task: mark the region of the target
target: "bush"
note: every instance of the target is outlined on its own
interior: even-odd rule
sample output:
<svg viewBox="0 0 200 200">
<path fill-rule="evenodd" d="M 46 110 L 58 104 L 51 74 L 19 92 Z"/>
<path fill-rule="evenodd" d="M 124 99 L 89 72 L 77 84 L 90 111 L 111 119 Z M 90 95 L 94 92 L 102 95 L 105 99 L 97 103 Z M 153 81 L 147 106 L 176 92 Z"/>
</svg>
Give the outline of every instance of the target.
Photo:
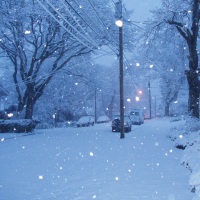
<svg viewBox="0 0 200 200">
<path fill-rule="evenodd" d="M 15 132 L 17 133 L 32 132 L 33 128 L 35 127 L 35 123 L 32 120 L 28 119 L 22 119 L 20 120 L 1 120 L 0 123 L 0 132 L 3 133 Z"/>
<path fill-rule="evenodd" d="M 186 121 L 185 128 L 186 132 L 195 132 L 199 130 L 200 130 L 200 123 L 199 119 L 194 118 L 190 117 L 189 117 L 185 119 L 187 120 Z"/>
</svg>

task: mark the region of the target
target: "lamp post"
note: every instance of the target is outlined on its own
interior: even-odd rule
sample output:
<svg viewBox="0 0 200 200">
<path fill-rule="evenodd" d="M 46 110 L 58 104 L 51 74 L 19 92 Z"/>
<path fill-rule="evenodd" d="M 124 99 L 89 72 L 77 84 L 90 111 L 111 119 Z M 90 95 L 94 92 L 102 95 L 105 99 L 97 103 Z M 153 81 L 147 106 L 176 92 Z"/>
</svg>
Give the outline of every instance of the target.
<svg viewBox="0 0 200 200">
<path fill-rule="evenodd" d="M 124 138 L 125 137 L 124 130 L 124 94 L 123 77 L 123 29 L 122 12 L 122 1 L 120 0 L 115 4 L 115 14 L 116 20 L 115 25 L 119 27 L 119 69 L 120 93 L 120 116 L 121 124 L 120 139 Z"/>
</svg>

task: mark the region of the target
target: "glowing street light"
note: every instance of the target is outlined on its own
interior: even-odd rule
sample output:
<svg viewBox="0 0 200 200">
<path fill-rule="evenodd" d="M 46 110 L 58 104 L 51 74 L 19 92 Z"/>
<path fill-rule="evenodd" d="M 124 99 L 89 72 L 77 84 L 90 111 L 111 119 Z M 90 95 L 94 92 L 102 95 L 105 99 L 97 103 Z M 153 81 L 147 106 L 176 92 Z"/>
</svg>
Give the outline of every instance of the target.
<svg viewBox="0 0 200 200">
<path fill-rule="evenodd" d="M 119 19 L 120 20 L 116 20 L 115 23 L 116 26 L 121 27 L 123 26 L 123 21 Z"/>
<path fill-rule="evenodd" d="M 143 93 L 142 90 L 140 90 L 137 92 L 141 95 Z"/>
</svg>

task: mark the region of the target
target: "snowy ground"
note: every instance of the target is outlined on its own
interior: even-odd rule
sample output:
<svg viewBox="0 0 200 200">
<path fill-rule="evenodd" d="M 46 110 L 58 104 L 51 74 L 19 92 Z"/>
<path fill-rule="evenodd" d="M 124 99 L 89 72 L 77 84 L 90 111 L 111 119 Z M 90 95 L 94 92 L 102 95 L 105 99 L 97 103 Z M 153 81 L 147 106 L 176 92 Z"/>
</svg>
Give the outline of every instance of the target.
<svg viewBox="0 0 200 200">
<path fill-rule="evenodd" d="M 175 148 L 170 140 L 167 136 L 172 125 L 168 119 L 156 119 L 146 121 L 142 126 L 133 126 L 132 131 L 126 134 L 125 139 L 119 139 L 119 133 L 112 133 L 110 123 L 106 124 L 97 124 L 93 127 L 81 128 L 73 128 L 42 130 L 35 130 L 36 135 L 23 136 L 17 133 L 16 138 L 11 134 L 0 134 L 0 200 L 62 200 L 66 199 L 71 200 L 87 200 L 91 199 L 108 200 L 145 200 L 149 199 L 154 200 L 192 200 L 194 196 L 189 185 L 190 171 L 180 164 L 183 151 Z"/>
</svg>

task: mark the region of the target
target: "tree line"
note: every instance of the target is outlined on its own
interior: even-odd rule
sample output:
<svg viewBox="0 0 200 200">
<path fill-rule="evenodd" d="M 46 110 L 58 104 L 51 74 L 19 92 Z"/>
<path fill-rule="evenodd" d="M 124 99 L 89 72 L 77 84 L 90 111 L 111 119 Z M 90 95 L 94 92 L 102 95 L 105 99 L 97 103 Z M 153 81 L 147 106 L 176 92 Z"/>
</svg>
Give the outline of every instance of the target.
<svg viewBox="0 0 200 200">
<path fill-rule="evenodd" d="M 113 5 L 107 1 L 95 1 L 89 7 L 87 0 L 80 1 L 82 8 L 74 2 L 63 1 L 61 2 L 52 0 L 50 4 L 45 1 L 26 0 L 1 0 L 0 5 L 1 26 L 0 37 L 0 50 L 5 57 L 2 58 L 10 69 L 12 75 L 13 95 L 12 101 L 17 102 L 17 112 L 21 118 L 32 119 L 35 111 L 41 114 L 47 113 L 48 108 L 44 109 L 40 107 L 52 107 L 56 110 L 60 106 L 65 107 L 73 113 L 79 113 L 84 107 L 93 107 L 95 90 L 98 94 L 99 109 L 111 116 L 113 112 L 117 110 L 119 98 L 118 93 L 118 70 L 117 63 L 113 63 L 112 67 L 108 68 L 102 65 L 96 65 L 93 60 L 94 55 L 111 53 L 118 56 L 118 31 L 114 24 L 114 14 Z M 137 90 L 140 82 L 144 84 L 146 76 L 158 76 L 160 80 L 160 85 L 165 116 L 169 115 L 172 102 L 176 101 L 186 79 L 188 86 L 188 112 L 192 117 L 199 118 L 199 71 L 198 60 L 199 12 L 199 0 L 181 1 L 163 0 L 161 8 L 152 11 L 153 17 L 144 24 L 141 29 L 129 20 L 131 12 L 124 12 L 124 41 L 125 51 L 132 54 L 125 69 L 125 81 L 129 86 L 125 88 L 125 96 L 129 94 L 131 90 Z M 139 59 L 142 67 L 135 68 L 129 63 L 134 63 Z M 154 75 L 149 71 L 147 66 L 154 62 Z M 109 50 L 102 53 L 101 47 L 107 46 Z"/>
</svg>

